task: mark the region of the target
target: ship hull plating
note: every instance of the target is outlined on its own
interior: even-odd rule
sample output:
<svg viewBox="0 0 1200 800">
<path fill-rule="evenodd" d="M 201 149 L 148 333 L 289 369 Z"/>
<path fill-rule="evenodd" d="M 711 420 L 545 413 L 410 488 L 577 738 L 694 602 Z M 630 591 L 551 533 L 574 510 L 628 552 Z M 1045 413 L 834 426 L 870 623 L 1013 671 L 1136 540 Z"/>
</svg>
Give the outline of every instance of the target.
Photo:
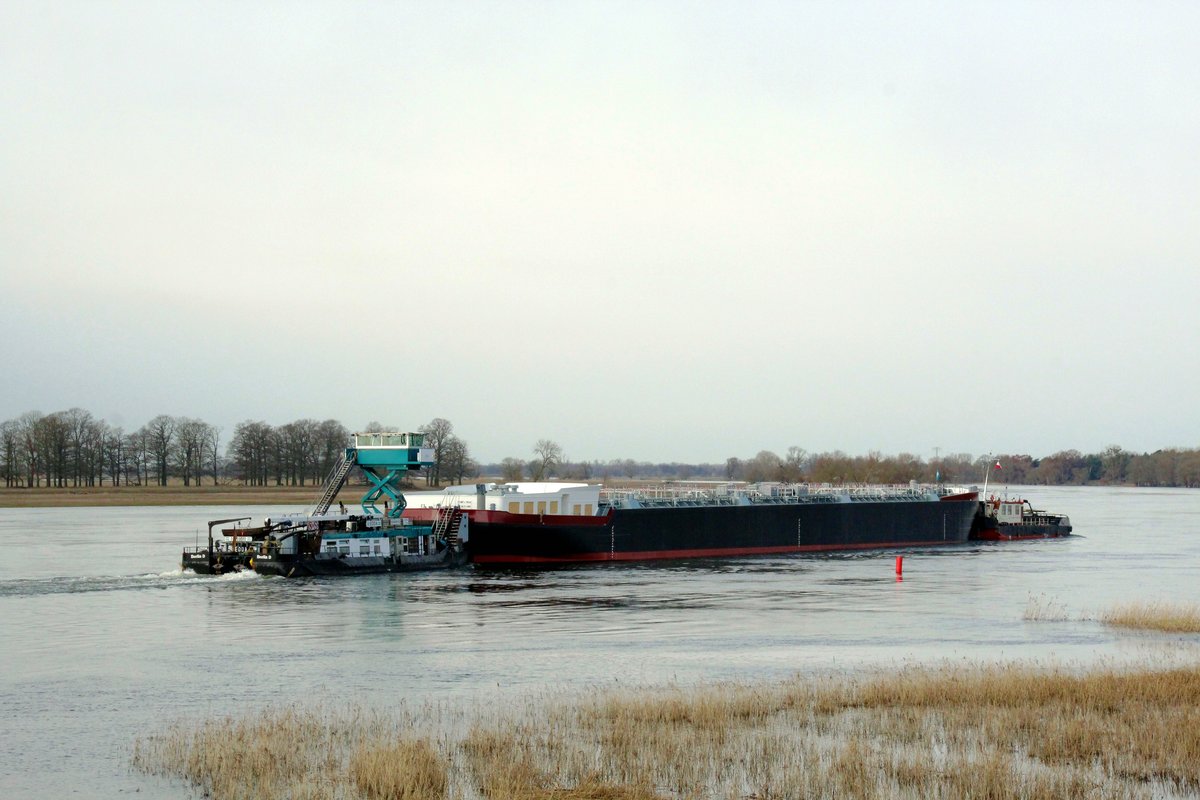
<svg viewBox="0 0 1200 800">
<path fill-rule="evenodd" d="M 1068 525 L 1048 524 L 1003 524 L 997 525 L 993 524 L 980 526 L 972 532 L 971 538 L 980 541 L 1012 541 L 1036 539 L 1059 538 L 1071 535 L 1072 527 Z"/>
<path fill-rule="evenodd" d="M 968 540 L 976 509 L 975 494 L 965 494 L 937 501 L 891 501 L 634 508 L 611 509 L 606 516 L 583 519 L 574 516 L 528 515 L 480 510 L 471 514 L 471 558 L 476 563 L 505 565 L 623 561 L 738 556 L 960 544 Z"/>
<path fill-rule="evenodd" d="M 468 559 L 463 551 L 444 550 L 438 553 L 425 556 L 407 555 L 400 558 L 369 556 L 344 557 L 337 555 L 295 555 L 283 554 L 255 557 L 254 570 L 261 574 L 287 577 L 328 576 L 406 572 L 449 568 L 463 566 Z"/>
</svg>

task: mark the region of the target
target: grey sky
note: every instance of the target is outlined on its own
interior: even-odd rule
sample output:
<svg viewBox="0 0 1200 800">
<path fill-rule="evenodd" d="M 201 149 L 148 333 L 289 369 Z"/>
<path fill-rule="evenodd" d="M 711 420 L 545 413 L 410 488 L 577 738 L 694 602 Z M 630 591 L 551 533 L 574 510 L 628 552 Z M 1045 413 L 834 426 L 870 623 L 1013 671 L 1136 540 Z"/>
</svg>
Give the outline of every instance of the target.
<svg viewBox="0 0 1200 800">
<path fill-rule="evenodd" d="M 1197 446 L 1200 139 L 1200 5 L 1193 3 L 503 3 L 419 4 L 7 3 L 0 6 L 0 329 L 4 379 L 0 417 L 79 406 L 131 428 L 158 413 L 197 416 L 230 429 L 240 419 L 338 418 L 354 429 L 372 419 L 411 428 L 437 416 L 449 417 L 480 459 L 526 456 L 536 438 L 557 439 L 570 457 L 716 461 L 769 449 L 987 452 Z"/>
</svg>

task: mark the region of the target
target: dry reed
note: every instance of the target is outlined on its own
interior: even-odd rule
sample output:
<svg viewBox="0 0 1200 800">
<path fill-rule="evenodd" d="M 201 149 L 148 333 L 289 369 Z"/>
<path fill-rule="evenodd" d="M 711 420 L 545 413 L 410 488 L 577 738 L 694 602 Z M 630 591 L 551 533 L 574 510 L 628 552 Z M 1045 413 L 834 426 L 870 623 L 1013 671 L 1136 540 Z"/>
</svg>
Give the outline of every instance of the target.
<svg viewBox="0 0 1200 800">
<path fill-rule="evenodd" d="M 1043 594 L 1029 596 L 1023 618 L 1027 621 L 1065 621 L 1069 618 L 1066 607 L 1062 602 Z"/>
<path fill-rule="evenodd" d="M 436 800 L 445 797 L 449 779 L 448 764 L 427 739 L 378 742 L 360 746 L 350 757 L 348 771 L 349 777 L 360 792 L 371 800 Z"/>
<path fill-rule="evenodd" d="M 1200 608 L 1192 605 L 1184 605 L 1161 602 L 1135 602 L 1121 605 L 1105 613 L 1100 619 L 1105 623 L 1112 626 L 1178 633 L 1200 633 Z"/>
<path fill-rule="evenodd" d="M 135 763 L 139 768 L 183 777 L 214 799 L 319 797 L 482 800 L 666 800 L 670 798 L 1013 798 L 1125 798 L 1200 794 L 1200 666 L 1076 671 L 1032 665 L 965 666 L 944 664 L 850 678 L 801 678 L 770 684 L 608 691 L 586 697 L 529 697 L 523 703 L 386 715 L 361 712 L 285 711 L 179 727 L 136 744 Z"/>
</svg>

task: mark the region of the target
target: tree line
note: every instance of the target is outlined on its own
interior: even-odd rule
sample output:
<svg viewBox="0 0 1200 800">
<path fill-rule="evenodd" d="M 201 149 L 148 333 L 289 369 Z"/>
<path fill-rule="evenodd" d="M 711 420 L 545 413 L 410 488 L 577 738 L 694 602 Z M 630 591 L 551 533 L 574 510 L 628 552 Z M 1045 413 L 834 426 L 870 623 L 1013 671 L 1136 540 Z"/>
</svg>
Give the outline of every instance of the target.
<svg viewBox="0 0 1200 800">
<path fill-rule="evenodd" d="M 952 453 L 929 460 L 910 453 L 886 456 L 876 451 L 854 457 L 840 451 L 812 453 L 794 445 L 782 456 L 766 449 L 749 458 L 729 457 L 722 463 L 647 462 L 630 459 L 572 461 L 557 442 L 539 438 L 527 459 L 508 457 L 497 463 L 477 464 L 449 420 L 437 417 L 419 428 L 425 435 L 425 445 L 434 451 L 434 465 L 423 472 L 427 486 L 462 482 L 486 475 L 509 481 L 558 479 L 571 480 L 706 480 L 841 483 L 892 483 L 919 482 L 981 483 L 990 468 L 992 482 L 1053 485 L 1114 484 L 1173 487 L 1200 487 L 1200 449 L 1173 448 L 1138 454 L 1113 445 L 1091 455 L 1068 449 L 1038 458 L 1025 454 L 983 455 Z M 111 485 L 165 485 L 174 478 L 187 486 L 234 481 L 253 486 L 300 486 L 321 484 L 350 441 L 350 431 L 338 420 L 299 419 L 279 426 L 250 420 L 238 423 L 222 451 L 222 429 L 196 418 L 159 415 L 129 433 L 78 407 L 45 415 L 33 410 L 0 424 L 0 471 L 6 487 L 71 487 Z M 362 430 L 369 432 L 400 429 L 371 422 Z"/>
<path fill-rule="evenodd" d="M 45 415 L 32 411 L 0 424 L 0 471 L 7 487 L 72 487 L 110 485 L 166 485 L 169 476 L 181 477 L 185 485 L 199 485 L 202 477 L 212 475 L 214 481 L 221 470 L 220 429 L 198 419 L 160 415 L 130 433 L 93 416 L 88 410 L 73 408 Z"/>
<path fill-rule="evenodd" d="M 79 408 L 47 414 L 32 411 L 0 424 L 0 471 L 6 487 L 93 487 L 107 485 L 166 486 L 173 478 L 188 487 L 234 481 L 249 486 L 300 486 L 320 484 L 333 468 L 350 442 L 351 432 L 338 420 L 301 419 L 275 426 L 262 421 L 239 422 L 222 451 L 222 428 L 196 418 L 159 415 L 129 433 Z M 451 422 L 438 417 L 421 428 L 437 460 L 435 466 L 425 471 L 427 483 L 438 486 L 443 479 L 460 482 L 479 473 L 465 442 L 454 434 Z M 399 430 L 371 422 L 363 432 Z"/>
<path fill-rule="evenodd" d="M 795 445 L 782 456 L 766 449 L 749 458 L 731 457 L 720 463 L 647 462 L 630 459 L 572 461 L 564 457 L 561 446 L 541 439 L 534 449 L 534 458 L 527 461 L 513 456 L 481 467 L 483 473 L 512 481 L 557 477 L 570 480 L 704 480 L 890 484 L 910 482 L 981 483 L 990 470 L 990 482 L 1044 485 L 1126 484 L 1166 487 L 1200 487 L 1200 449 L 1173 448 L 1138 454 L 1113 445 L 1099 453 L 1083 454 L 1076 450 L 1061 451 L 1037 459 L 1027 454 L 991 454 L 976 456 L 966 453 L 952 453 L 929 460 L 910 453 L 886 456 L 876 451 L 854 457 L 841 451 L 810 453 Z"/>
</svg>

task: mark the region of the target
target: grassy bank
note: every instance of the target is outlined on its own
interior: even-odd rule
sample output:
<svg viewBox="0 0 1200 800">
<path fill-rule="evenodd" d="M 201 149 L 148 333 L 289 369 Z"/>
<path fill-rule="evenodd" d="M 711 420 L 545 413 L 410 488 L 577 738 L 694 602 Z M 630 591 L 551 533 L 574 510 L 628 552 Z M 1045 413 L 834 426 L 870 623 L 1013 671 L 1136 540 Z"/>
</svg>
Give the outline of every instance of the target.
<svg viewBox="0 0 1200 800">
<path fill-rule="evenodd" d="M 172 484 L 165 487 L 153 486 L 118 486 L 62 488 L 0 488 L 0 508 L 33 507 L 130 506 L 250 505 L 312 505 L 320 491 L 318 486 L 277 486 L 260 487 L 229 485 L 184 486 L 180 484 Z M 338 497 L 349 506 L 356 503 L 369 488 L 366 484 L 345 486 Z M 406 488 L 406 490 L 426 490 L 424 486 Z"/>
<path fill-rule="evenodd" d="M 1103 615 L 1102 621 L 1112 626 L 1172 633 L 1200 633 L 1200 608 L 1167 602 L 1134 602 L 1121 605 Z"/>
<path fill-rule="evenodd" d="M 31 507 L 129 506 L 241 505 L 305 505 L 313 502 L 319 490 L 315 487 L 295 487 L 183 486 L 151 486 L 90 487 L 68 488 L 0 488 L 0 508 Z"/>
<path fill-rule="evenodd" d="M 573 698 L 533 698 L 507 710 L 427 708 L 384 714 L 363 710 L 283 711 L 183 726 L 137 743 L 134 759 L 139 769 L 183 777 L 214 798 L 330 797 L 645 800 L 664 798 L 1132 798 L 1200 793 L 1200 667 L 1077 672 L 1033 665 L 967 666 L 943 665 L 849 678 L 797 678 L 784 683 L 612 692 Z"/>
</svg>

